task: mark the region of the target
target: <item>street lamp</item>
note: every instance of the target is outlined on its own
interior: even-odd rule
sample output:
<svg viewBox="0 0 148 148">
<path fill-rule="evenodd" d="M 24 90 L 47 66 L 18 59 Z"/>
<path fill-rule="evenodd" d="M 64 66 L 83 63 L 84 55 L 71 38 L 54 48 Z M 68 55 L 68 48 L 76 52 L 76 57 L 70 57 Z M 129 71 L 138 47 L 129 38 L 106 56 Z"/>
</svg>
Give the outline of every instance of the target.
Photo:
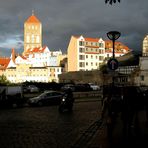
<svg viewBox="0 0 148 148">
<path fill-rule="evenodd" d="M 113 54 L 111 59 L 109 60 L 108 61 L 108 65 L 109 69 L 113 70 L 114 71 L 118 68 L 118 62 L 115 58 L 115 40 L 116 40 L 120 37 L 121 33 L 117 31 L 111 31 L 107 33 L 107 37 L 111 40 L 112 40 L 113 44 Z M 112 84 L 114 88 L 114 72 L 113 74 L 112 79 Z"/>
<path fill-rule="evenodd" d="M 121 33 L 117 31 L 111 31 L 107 33 L 107 37 L 111 40 L 113 41 L 113 58 L 115 58 L 115 50 L 114 52 L 115 48 L 115 40 L 116 40 L 120 37 Z"/>
</svg>

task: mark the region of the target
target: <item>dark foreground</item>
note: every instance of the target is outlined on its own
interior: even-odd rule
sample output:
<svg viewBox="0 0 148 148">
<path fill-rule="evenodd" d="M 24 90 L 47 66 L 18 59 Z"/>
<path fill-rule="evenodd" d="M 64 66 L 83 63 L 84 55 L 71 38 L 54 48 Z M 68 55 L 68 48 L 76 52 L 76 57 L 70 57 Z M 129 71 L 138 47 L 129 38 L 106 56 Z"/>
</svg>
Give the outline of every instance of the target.
<svg viewBox="0 0 148 148">
<path fill-rule="evenodd" d="M 148 147 L 148 123 L 146 122 L 145 111 L 143 110 L 138 113 L 138 123 L 139 121 L 138 127 L 132 126 L 131 125 L 130 133 L 129 131 L 128 135 L 124 136 L 123 131 L 123 126 L 122 121 L 120 117 L 120 115 L 117 119 L 114 130 L 113 131 L 113 135 L 111 139 L 108 138 L 107 132 L 107 128 L 105 125 L 102 131 L 101 127 L 99 130 L 98 129 L 95 135 L 92 139 L 90 148 L 144 148 Z"/>
<path fill-rule="evenodd" d="M 99 101 L 95 102 L 91 102 L 75 103 L 74 105 L 73 112 L 71 113 L 66 113 L 60 114 L 58 111 L 58 106 L 35 107 L 28 107 L 12 109 L 6 109 L 0 110 L 0 147 L 3 148 L 59 148 L 68 148 L 72 146 L 76 139 L 78 137 L 87 129 L 89 125 L 93 123 L 99 116 L 99 111 L 100 105 Z"/>
<path fill-rule="evenodd" d="M 101 101 L 93 101 L 91 102 L 78 102 L 74 104 L 74 108 L 72 113 L 66 113 L 60 114 L 58 111 L 58 106 L 34 107 L 26 107 L 22 108 L 6 109 L 0 110 L 0 148 L 73 148 L 85 148 L 128 148 L 126 147 L 133 148 L 143 148 L 148 147 L 148 125 L 146 124 L 145 111 L 140 111 L 138 115 L 139 126 L 136 130 L 134 126 L 131 129 L 131 134 L 126 137 L 123 136 L 122 125 L 121 121 L 120 116 L 118 116 L 112 138 L 110 141 L 107 136 L 106 125 L 105 123 L 100 122 Z"/>
</svg>

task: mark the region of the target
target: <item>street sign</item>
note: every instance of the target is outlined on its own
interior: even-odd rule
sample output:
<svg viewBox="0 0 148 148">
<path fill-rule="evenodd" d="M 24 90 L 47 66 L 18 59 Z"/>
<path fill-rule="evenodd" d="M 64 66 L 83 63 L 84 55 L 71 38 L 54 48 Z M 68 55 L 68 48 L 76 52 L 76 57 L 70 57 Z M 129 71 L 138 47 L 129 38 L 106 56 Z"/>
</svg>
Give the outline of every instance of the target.
<svg viewBox="0 0 148 148">
<path fill-rule="evenodd" d="M 118 67 L 118 63 L 117 59 L 113 58 L 109 59 L 107 64 L 109 69 L 112 70 L 116 70 Z"/>
</svg>

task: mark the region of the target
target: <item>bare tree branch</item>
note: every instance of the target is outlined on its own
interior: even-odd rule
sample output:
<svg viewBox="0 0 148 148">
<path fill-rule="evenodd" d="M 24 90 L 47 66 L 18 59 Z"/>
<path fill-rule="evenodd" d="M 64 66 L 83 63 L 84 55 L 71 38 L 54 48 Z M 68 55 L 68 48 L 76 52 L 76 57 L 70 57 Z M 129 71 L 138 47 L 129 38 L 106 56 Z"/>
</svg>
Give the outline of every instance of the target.
<svg viewBox="0 0 148 148">
<path fill-rule="evenodd" d="M 105 3 L 109 3 L 111 5 L 114 3 L 119 2 L 120 4 L 120 0 L 105 0 Z"/>
</svg>

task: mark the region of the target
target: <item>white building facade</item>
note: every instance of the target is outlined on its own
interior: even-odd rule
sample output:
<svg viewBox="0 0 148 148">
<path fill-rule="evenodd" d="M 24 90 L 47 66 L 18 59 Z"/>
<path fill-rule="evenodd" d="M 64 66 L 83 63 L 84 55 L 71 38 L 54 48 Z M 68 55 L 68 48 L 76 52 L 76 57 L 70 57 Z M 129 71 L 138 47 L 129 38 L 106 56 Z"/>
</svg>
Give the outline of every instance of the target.
<svg viewBox="0 0 148 148">
<path fill-rule="evenodd" d="M 60 51 L 56 51 L 55 54 L 53 50 L 52 52 L 47 48 L 49 47 L 46 47 L 42 48 L 37 48 L 31 49 L 32 52 L 26 56 L 18 56 L 14 59 L 12 55 L 11 58 L 11 59 L 7 67 L 6 72 L 6 76 L 9 81 L 13 83 L 19 83 L 27 81 L 38 82 L 52 82 L 52 81 L 56 82 L 60 81 L 58 79 L 58 75 L 62 73 L 62 69 L 59 65 L 58 58 L 58 56 L 61 56 L 62 52 Z"/>
<path fill-rule="evenodd" d="M 89 38 L 83 37 L 82 35 L 80 36 L 72 36 L 69 43 L 68 50 L 68 71 L 86 71 L 99 69 L 101 64 L 102 64 L 106 57 L 107 58 L 112 57 L 112 46 L 113 48 L 111 41 L 108 41 L 107 43 L 101 38 Z M 118 57 L 123 55 L 129 52 L 129 48 L 124 45 L 121 43 L 115 43 L 115 56 Z M 106 45 L 107 44 L 109 45 Z"/>
</svg>

